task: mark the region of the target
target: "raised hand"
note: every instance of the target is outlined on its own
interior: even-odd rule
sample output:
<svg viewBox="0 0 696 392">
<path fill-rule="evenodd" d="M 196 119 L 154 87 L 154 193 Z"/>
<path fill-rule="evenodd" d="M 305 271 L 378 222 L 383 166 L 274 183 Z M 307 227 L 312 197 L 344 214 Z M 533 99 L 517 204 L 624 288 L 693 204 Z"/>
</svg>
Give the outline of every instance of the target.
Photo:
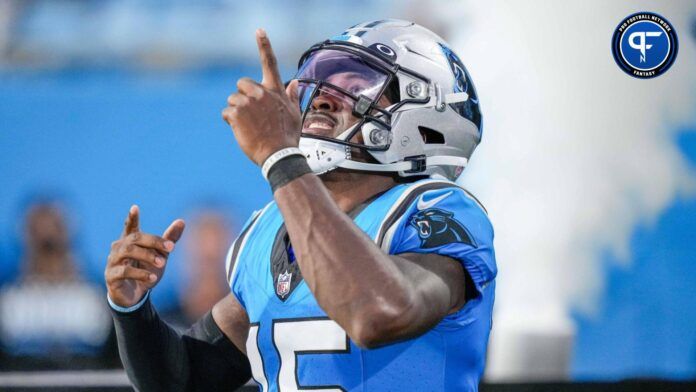
<svg viewBox="0 0 696 392">
<path fill-rule="evenodd" d="M 237 85 L 238 92 L 229 96 L 227 101 L 228 105 L 222 112 L 223 119 L 230 125 L 241 148 L 251 160 L 260 165 L 273 153 L 284 148 L 298 146 L 301 130 L 301 119 L 297 95 L 297 82 L 293 81 L 285 89 L 278 70 L 277 61 L 268 38 L 264 30 L 260 29 L 255 33 L 261 62 L 263 77 L 262 82 L 258 83 L 249 78 L 242 78 L 238 80 Z"/>
<path fill-rule="evenodd" d="M 129 307 L 140 301 L 148 290 L 156 285 L 162 277 L 168 257 L 183 233 L 185 226 L 184 220 L 177 219 L 167 228 L 162 237 L 141 232 L 139 228 L 139 207 L 135 205 L 130 208 L 121 237 L 112 244 L 105 271 L 105 279 L 109 296 L 113 302 L 120 306 Z"/>
</svg>

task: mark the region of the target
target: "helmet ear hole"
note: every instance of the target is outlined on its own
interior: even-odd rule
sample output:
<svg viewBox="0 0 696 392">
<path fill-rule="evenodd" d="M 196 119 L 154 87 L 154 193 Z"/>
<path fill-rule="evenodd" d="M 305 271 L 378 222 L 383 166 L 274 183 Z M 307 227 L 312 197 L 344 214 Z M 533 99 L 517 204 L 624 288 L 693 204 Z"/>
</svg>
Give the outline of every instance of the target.
<svg viewBox="0 0 696 392">
<path fill-rule="evenodd" d="M 445 144 L 445 140 L 443 134 L 433 129 L 422 126 L 418 126 L 419 131 L 423 139 L 424 143 L 429 144 Z"/>
</svg>

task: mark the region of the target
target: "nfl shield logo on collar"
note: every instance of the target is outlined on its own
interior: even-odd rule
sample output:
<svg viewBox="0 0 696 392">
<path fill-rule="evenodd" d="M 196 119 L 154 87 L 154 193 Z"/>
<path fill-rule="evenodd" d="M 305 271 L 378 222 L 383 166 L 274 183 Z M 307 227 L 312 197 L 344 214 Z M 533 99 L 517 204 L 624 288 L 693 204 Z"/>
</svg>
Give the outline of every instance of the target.
<svg viewBox="0 0 696 392">
<path fill-rule="evenodd" d="M 292 273 L 288 273 L 287 270 L 285 273 L 281 273 L 278 277 L 276 290 L 278 295 L 283 298 L 289 293 L 290 289 L 291 281 L 292 277 Z"/>
</svg>

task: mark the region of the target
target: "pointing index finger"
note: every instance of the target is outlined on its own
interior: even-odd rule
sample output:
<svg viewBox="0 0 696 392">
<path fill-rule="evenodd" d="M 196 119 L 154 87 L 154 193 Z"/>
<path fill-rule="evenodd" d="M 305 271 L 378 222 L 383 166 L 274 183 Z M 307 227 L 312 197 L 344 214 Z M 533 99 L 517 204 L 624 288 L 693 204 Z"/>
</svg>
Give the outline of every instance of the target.
<svg viewBox="0 0 696 392">
<path fill-rule="evenodd" d="M 280 76 L 278 69 L 277 61 L 269 39 L 264 29 L 258 29 L 256 32 L 256 37 L 262 69 L 263 78 L 262 83 L 266 88 L 278 91 L 284 91 L 284 85 Z"/>
<path fill-rule="evenodd" d="M 129 211 L 129 213 L 124 224 L 124 229 L 122 235 L 124 237 L 129 234 L 139 231 L 139 207 L 136 205 L 132 205 Z"/>
</svg>

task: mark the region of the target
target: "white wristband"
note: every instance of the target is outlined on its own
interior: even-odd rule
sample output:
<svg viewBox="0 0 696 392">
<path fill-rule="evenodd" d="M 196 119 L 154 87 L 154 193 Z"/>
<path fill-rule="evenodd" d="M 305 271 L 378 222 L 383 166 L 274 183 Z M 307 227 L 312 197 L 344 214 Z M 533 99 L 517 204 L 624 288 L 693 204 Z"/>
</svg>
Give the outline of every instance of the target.
<svg viewBox="0 0 696 392">
<path fill-rule="evenodd" d="M 265 179 L 268 180 L 268 173 L 273 165 L 282 159 L 288 156 L 293 155 L 299 155 L 304 156 L 304 154 L 299 148 L 295 147 L 291 147 L 282 149 L 274 153 L 266 159 L 262 166 L 262 174 Z"/>
<path fill-rule="evenodd" d="M 133 312 L 141 307 L 147 300 L 150 294 L 150 290 L 148 290 L 141 300 L 137 303 L 129 307 L 123 307 L 115 304 L 107 293 L 107 299 L 109 304 L 111 308 L 119 312 L 124 313 L 129 313 Z"/>
</svg>

